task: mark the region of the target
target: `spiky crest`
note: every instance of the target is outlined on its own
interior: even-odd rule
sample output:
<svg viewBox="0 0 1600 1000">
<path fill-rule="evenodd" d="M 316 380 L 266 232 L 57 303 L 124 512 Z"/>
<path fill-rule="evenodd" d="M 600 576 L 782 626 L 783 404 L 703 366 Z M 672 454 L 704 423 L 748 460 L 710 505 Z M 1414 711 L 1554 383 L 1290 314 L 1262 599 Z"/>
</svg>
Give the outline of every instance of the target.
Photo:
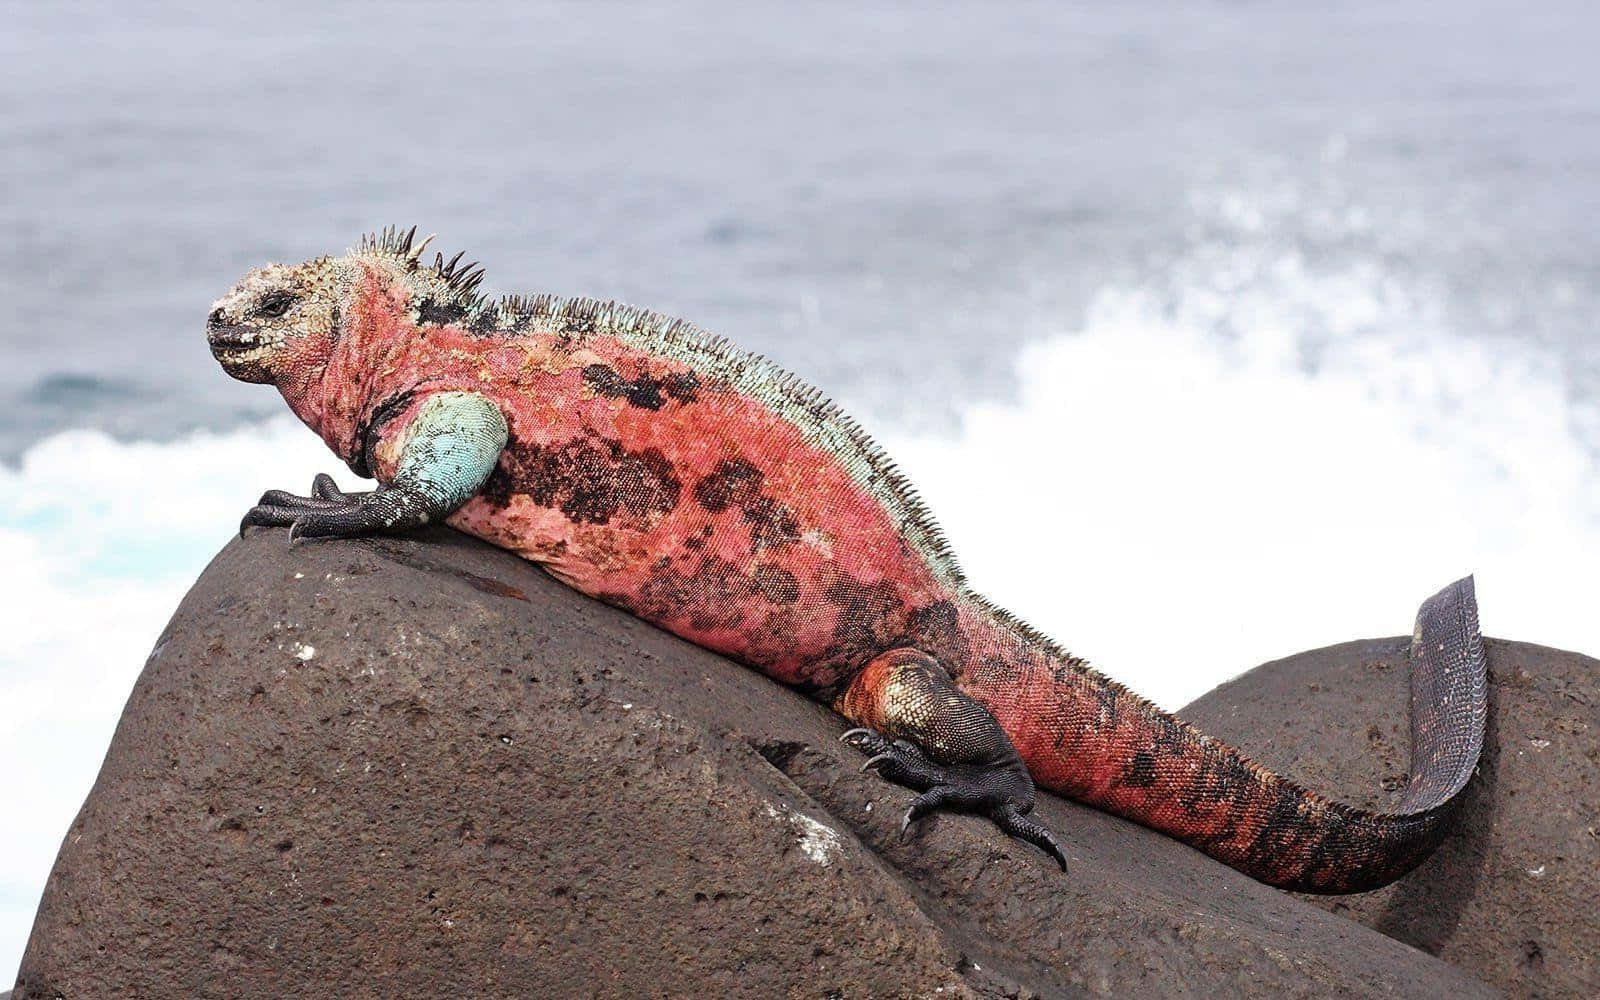
<svg viewBox="0 0 1600 1000">
<path fill-rule="evenodd" d="M 459 252 L 446 261 L 442 253 L 436 253 L 432 268 L 433 273 L 444 285 L 443 293 L 468 314 L 474 314 L 487 304 L 477 292 L 486 272 L 476 261 L 461 263 L 464 252 Z M 434 238 L 431 234 L 418 241 L 416 225 L 404 230 L 396 226 L 390 226 L 380 231 L 363 235 L 357 248 L 359 253 L 389 256 L 411 273 L 419 272 L 423 252 Z"/>
<path fill-rule="evenodd" d="M 436 253 L 434 268 L 437 275 L 446 282 L 451 294 L 456 297 L 459 304 L 471 311 L 482 305 L 477 290 L 485 275 L 485 269 L 475 261 L 462 264 L 458 263 L 464 254 L 464 250 L 455 254 L 449 261 L 445 261 L 442 253 Z"/>
<path fill-rule="evenodd" d="M 378 232 L 362 235 L 359 249 L 364 252 L 373 252 L 389 254 L 399 258 L 406 258 L 410 256 L 417 228 L 413 226 L 403 232 L 396 226 L 390 226 Z"/>
</svg>

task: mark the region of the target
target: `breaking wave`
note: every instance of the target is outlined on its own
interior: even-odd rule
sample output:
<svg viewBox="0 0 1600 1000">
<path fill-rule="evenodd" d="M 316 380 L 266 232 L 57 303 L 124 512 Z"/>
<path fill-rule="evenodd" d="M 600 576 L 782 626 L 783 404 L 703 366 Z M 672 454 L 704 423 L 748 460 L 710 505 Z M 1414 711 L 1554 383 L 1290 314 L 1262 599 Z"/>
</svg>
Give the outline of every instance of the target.
<svg viewBox="0 0 1600 1000">
<path fill-rule="evenodd" d="M 955 439 L 905 438 L 885 442 L 939 516 L 975 587 L 1164 706 L 1177 707 L 1243 670 L 1289 653 L 1356 638 L 1407 633 L 1420 600 L 1462 574 L 1476 573 L 1484 629 L 1492 634 L 1592 652 L 1600 650 L 1588 561 L 1600 548 L 1600 475 L 1582 432 L 1598 415 L 1569 399 L 1558 361 L 1529 346 L 1456 331 L 1432 281 L 1394 275 L 1373 253 L 1319 254 L 1284 236 L 1281 215 L 1307 216 L 1297 198 L 1247 199 L 1228 194 L 1198 208 L 1220 231 L 1185 254 L 1159 279 L 1100 290 L 1077 325 L 1026 347 L 1017 363 L 1019 391 L 1015 401 L 971 406 Z M 1323 246 L 1373 226 L 1360 212 L 1314 216 Z"/>
</svg>

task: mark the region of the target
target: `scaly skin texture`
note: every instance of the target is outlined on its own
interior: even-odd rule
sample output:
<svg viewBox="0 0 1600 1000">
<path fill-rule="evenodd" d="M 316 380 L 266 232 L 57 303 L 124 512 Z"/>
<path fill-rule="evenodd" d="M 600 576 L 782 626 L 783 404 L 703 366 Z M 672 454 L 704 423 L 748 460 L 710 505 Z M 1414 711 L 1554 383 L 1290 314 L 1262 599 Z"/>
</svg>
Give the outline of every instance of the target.
<svg viewBox="0 0 1600 1000">
<path fill-rule="evenodd" d="M 1022 817 L 1034 803 L 1031 782 L 1165 831 L 1265 882 L 1311 891 L 1353 891 L 1384 884 L 1418 864 L 1442 835 L 1448 804 L 1470 772 L 1481 740 L 1481 650 L 1471 663 L 1476 631 L 1470 588 L 1446 593 L 1438 650 L 1419 642 L 1419 692 L 1457 694 L 1468 715 L 1419 712 L 1417 776 L 1403 814 L 1373 814 L 1322 799 L 1153 707 L 971 591 L 916 495 L 850 420 L 799 380 L 686 324 L 611 304 L 547 299 L 489 301 L 474 294 L 481 272 L 442 261 L 423 266 L 411 235 L 389 231 L 346 256 L 255 270 L 216 305 L 208 326 L 214 351 L 231 375 L 276 384 L 291 407 L 352 468 L 385 484 L 364 506 L 321 483 L 313 499 L 271 492 L 245 523 L 290 524 L 305 534 L 347 534 L 423 523 L 431 516 L 536 561 L 568 585 L 829 702 L 864 729 L 855 737 L 887 775 L 924 790 L 911 813 L 946 806 L 986 811 L 1008 830 L 1052 850 L 1048 834 Z M 484 459 L 427 476 L 459 442 L 446 432 L 454 413 Z M 1480 708 L 1473 736 L 1470 698 L 1476 682 Z"/>
</svg>

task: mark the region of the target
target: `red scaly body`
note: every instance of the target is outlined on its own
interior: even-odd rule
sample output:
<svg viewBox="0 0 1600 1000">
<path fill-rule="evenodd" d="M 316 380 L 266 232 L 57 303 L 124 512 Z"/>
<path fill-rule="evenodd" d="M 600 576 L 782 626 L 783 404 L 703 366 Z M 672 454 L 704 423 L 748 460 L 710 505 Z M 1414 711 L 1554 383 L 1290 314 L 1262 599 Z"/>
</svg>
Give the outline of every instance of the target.
<svg viewBox="0 0 1600 1000">
<path fill-rule="evenodd" d="M 858 428 L 816 392 L 772 365 L 679 322 L 609 304 L 551 299 L 453 302 L 424 297 L 383 254 L 352 255 L 361 268 L 344 300 L 339 330 L 315 376 L 276 380 L 290 406 L 352 467 L 387 483 L 394 474 L 412 418 L 431 395 L 452 390 L 479 393 L 499 405 L 510 431 L 490 480 L 448 519 L 451 525 L 537 561 L 575 588 L 830 702 L 859 724 L 883 728 L 882 653 L 909 646 L 938 659 L 957 687 L 990 710 L 1037 782 L 1048 788 L 1171 833 L 1260 879 L 1300 888 L 1345 891 L 1397 877 L 1427 853 L 1440 832 L 1441 808 L 1381 816 L 1329 802 L 1258 766 L 1087 667 L 1043 636 L 971 592 L 915 494 Z"/>
</svg>

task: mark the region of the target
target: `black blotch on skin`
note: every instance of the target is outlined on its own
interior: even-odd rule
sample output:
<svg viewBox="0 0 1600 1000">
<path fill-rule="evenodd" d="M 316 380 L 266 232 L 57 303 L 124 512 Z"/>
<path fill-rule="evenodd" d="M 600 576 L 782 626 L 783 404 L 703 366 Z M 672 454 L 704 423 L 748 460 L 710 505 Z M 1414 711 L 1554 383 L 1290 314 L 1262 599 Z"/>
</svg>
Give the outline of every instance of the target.
<svg viewBox="0 0 1600 1000">
<path fill-rule="evenodd" d="M 1139 751 L 1134 756 L 1128 767 L 1122 776 L 1121 783 L 1134 788 L 1149 788 L 1155 784 L 1155 763 L 1153 755 L 1146 751 Z"/>
<path fill-rule="evenodd" d="M 775 604 L 786 605 L 794 603 L 800 596 L 800 588 L 798 582 L 791 572 L 780 567 L 769 565 L 761 565 L 756 568 L 753 574 L 753 579 L 757 588 L 765 598 Z"/>
<path fill-rule="evenodd" d="M 467 314 L 465 308 L 458 304 L 450 302 L 441 302 L 432 298 L 426 298 L 418 306 L 419 322 L 424 324 L 449 325 L 458 322 Z"/>
<path fill-rule="evenodd" d="M 1293 874 L 1299 866 L 1294 863 L 1292 849 L 1298 839 L 1306 833 L 1300 810 L 1305 793 L 1287 784 L 1280 787 L 1256 838 L 1247 851 L 1247 858 L 1253 864 L 1278 874 Z"/>
<path fill-rule="evenodd" d="M 609 365 L 593 364 L 583 368 L 582 377 L 585 383 L 598 393 L 612 397 L 620 397 L 627 395 L 628 383 L 616 370 Z"/>
<path fill-rule="evenodd" d="M 631 609 L 642 618 L 657 623 L 685 621 L 695 630 L 734 629 L 743 625 L 745 608 L 754 589 L 753 582 L 731 563 L 715 557 L 703 557 L 692 570 L 685 572 L 671 566 L 653 573 L 640 589 Z"/>
<path fill-rule="evenodd" d="M 688 548 L 698 550 L 704 547 L 715 534 L 715 526 L 708 523 L 703 525 L 697 533 L 686 538 L 683 544 Z"/>
<path fill-rule="evenodd" d="M 472 320 L 468 327 L 470 332 L 479 336 L 498 335 L 502 332 L 499 327 L 499 310 L 492 308 L 483 308 Z"/>
<path fill-rule="evenodd" d="M 1184 726 L 1171 716 L 1164 713 L 1157 713 L 1151 720 L 1155 732 L 1153 736 L 1153 750 L 1172 756 L 1180 756 L 1189 748 Z"/>
<path fill-rule="evenodd" d="M 598 393 L 609 397 L 626 399 L 630 405 L 651 410 L 659 410 L 665 404 L 661 392 L 663 382 L 644 372 L 631 382 L 624 378 L 616 369 L 604 364 L 593 364 L 584 368 L 582 374 L 584 381 Z"/>
<path fill-rule="evenodd" d="M 786 505 L 761 493 L 765 475 L 756 466 L 742 458 L 724 459 L 694 486 L 694 494 L 700 505 L 709 512 L 719 513 L 730 508 L 740 509 L 744 522 L 750 531 L 752 549 L 756 551 L 796 543 L 800 538 L 800 525 L 794 514 Z"/>
<path fill-rule="evenodd" d="M 940 600 L 912 610 L 908 623 L 911 645 L 928 653 L 952 670 L 967 661 L 970 648 L 966 636 L 960 631 L 956 608 L 950 600 Z"/>
<path fill-rule="evenodd" d="M 622 504 L 629 512 L 642 517 L 654 512 L 668 513 L 678 505 L 682 486 L 676 477 L 672 464 L 659 449 L 651 448 L 636 452 L 624 452 L 619 444 L 613 443 L 613 447 L 618 454 L 617 484 Z"/>
<path fill-rule="evenodd" d="M 1117 688 L 1108 684 L 1098 685 L 1095 691 L 1097 705 L 1098 717 L 1104 720 L 1107 725 L 1114 724 L 1116 719 L 1118 696 Z"/>
<path fill-rule="evenodd" d="M 626 398 L 630 405 L 652 410 L 658 410 L 665 404 L 660 392 L 661 383 L 647 376 L 642 375 L 630 385 Z"/>
<path fill-rule="evenodd" d="M 837 657 L 850 664 L 861 663 L 896 645 L 902 645 L 905 637 L 905 607 L 891 581 L 883 581 L 868 585 L 844 574 L 826 589 L 824 596 L 839 609 L 834 632 L 835 643 L 829 649 L 830 657 Z"/>
<path fill-rule="evenodd" d="M 1337 880 L 1340 875 L 1339 869 L 1343 867 L 1336 845 L 1344 841 L 1348 824 L 1344 814 L 1330 811 L 1318 834 L 1308 846 L 1307 856 L 1302 871 L 1302 878 L 1309 882 L 1326 884 Z"/>
<path fill-rule="evenodd" d="M 1204 754 L 1202 765 L 1193 781 L 1188 784 L 1179 797 L 1180 805 L 1189 810 L 1236 801 L 1250 794 L 1250 790 L 1257 780 L 1242 757 L 1224 745 L 1211 742 L 1198 751 Z"/>
<path fill-rule="evenodd" d="M 487 500 L 503 508 L 514 493 L 526 493 L 536 504 L 561 510 L 569 519 L 581 523 L 607 524 L 621 512 L 640 518 L 673 510 L 680 500 L 681 486 L 668 459 L 656 448 L 631 453 L 614 439 L 579 437 L 555 446 L 543 447 L 510 440 L 503 461 L 480 492 Z"/>
<path fill-rule="evenodd" d="M 662 386 L 668 396 L 682 403 L 691 403 L 697 401 L 701 383 L 695 372 L 671 373 L 662 381 Z"/>
<path fill-rule="evenodd" d="M 558 508 L 572 521 L 607 524 L 621 506 L 616 489 L 616 461 L 610 450 L 599 447 L 592 441 L 579 438 L 552 449 L 535 449 L 525 482 L 530 496 L 541 506 Z"/>
<path fill-rule="evenodd" d="M 518 487 L 511 470 L 518 465 L 518 456 L 526 453 L 514 430 L 509 430 L 507 443 L 498 462 L 483 485 L 480 487 L 478 495 L 495 508 L 503 510 L 518 491 Z"/>
<path fill-rule="evenodd" d="M 795 543 L 800 539 L 799 526 L 792 512 L 785 506 L 765 496 L 760 496 L 744 507 L 743 517 L 751 532 L 752 546 L 756 551 Z"/>
<path fill-rule="evenodd" d="M 1238 832 L 1237 825 L 1230 820 L 1224 822 L 1210 830 L 1202 832 L 1192 831 L 1186 835 L 1186 840 L 1193 845 L 1202 849 L 1215 845 L 1226 844 L 1236 839 Z"/>
<path fill-rule="evenodd" d="M 690 626 L 697 629 L 736 628 L 743 622 L 742 606 L 751 589 L 751 581 L 728 561 L 712 557 L 705 557 L 690 580 L 691 585 Z"/>
<path fill-rule="evenodd" d="M 372 476 L 372 455 L 384 426 L 408 406 L 416 398 L 417 390 L 409 389 L 390 396 L 373 408 L 364 420 L 356 425 L 354 438 L 358 449 L 357 453 L 349 464 L 354 472 L 364 477 Z"/>
<path fill-rule="evenodd" d="M 741 458 L 721 460 L 712 472 L 700 480 L 694 487 L 694 494 L 701 507 L 717 514 L 732 505 L 743 507 L 758 497 L 764 480 L 764 474 L 751 463 Z"/>
</svg>

